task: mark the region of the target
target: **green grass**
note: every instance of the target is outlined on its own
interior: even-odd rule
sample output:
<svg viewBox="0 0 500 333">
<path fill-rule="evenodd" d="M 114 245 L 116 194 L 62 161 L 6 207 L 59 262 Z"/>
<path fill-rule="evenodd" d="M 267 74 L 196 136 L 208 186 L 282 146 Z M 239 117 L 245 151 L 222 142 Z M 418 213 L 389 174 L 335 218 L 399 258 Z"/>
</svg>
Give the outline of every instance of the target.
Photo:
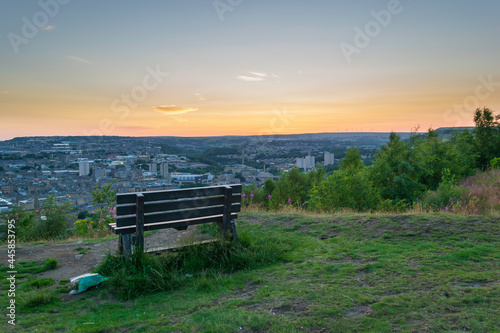
<svg viewBox="0 0 500 333">
<path fill-rule="evenodd" d="M 88 249 L 89 250 L 92 248 L 76 247 L 78 248 L 73 249 L 79 253 L 77 254 L 86 254 L 88 253 Z"/>
<path fill-rule="evenodd" d="M 52 278 L 31 278 L 33 279 L 29 279 L 24 283 L 23 287 L 26 289 L 38 289 L 55 284 L 55 280 Z"/>
<path fill-rule="evenodd" d="M 497 320 L 500 316 L 500 268 L 499 220 L 493 217 L 438 214 L 372 215 L 368 214 L 316 215 L 245 213 L 237 220 L 241 244 L 215 244 L 190 248 L 174 253 L 143 258 L 139 261 L 124 262 L 109 256 L 99 270 L 112 278 L 101 285 L 62 303 L 57 292 L 67 284 L 66 280 L 54 292 L 53 285 L 30 290 L 21 296 L 23 305 L 18 309 L 17 328 L 21 331 L 101 332 L 106 331 L 148 332 L 409 332 L 419 331 L 440 332 L 500 332 Z M 6 304 L 3 296 L 0 300 L 0 307 Z"/>
</svg>

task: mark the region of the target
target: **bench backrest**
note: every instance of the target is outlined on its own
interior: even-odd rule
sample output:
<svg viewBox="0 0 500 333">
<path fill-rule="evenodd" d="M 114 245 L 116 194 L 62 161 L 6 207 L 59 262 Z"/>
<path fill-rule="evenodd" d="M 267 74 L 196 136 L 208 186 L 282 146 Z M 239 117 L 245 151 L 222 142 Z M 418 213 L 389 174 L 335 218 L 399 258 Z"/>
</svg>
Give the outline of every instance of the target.
<svg viewBox="0 0 500 333">
<path fill-rule="evenodd" d="M 213 222 L 221 222 L 225 230 L 230 220 L 237 218 L 237 214 L 241 209 L 241 197 L 242 185 L 215 186 L 199 188 L 133 193 L 117 194 L 116 219 L 116 225 L 115 232 L 119 234 L 127 234 L 136 232 L 137 221 L 142 219 L 144 231 L 168 228 L 180 228 L 192 225 Z"/>
</svg>

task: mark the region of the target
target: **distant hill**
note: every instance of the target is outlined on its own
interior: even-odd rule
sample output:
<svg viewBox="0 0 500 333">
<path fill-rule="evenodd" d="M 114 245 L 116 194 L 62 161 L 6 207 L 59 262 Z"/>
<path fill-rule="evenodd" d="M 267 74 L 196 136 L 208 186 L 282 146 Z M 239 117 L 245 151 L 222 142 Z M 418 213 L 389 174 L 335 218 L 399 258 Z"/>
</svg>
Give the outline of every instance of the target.
<svg viewBox="0 0 500 333">
<path fill-rule="evenodd" d="M 462 131 L 467 130 L 471 131 L 475 128 L 473 127 L 442 127 L 437 129 L 436 130 L 436 131 L 441 139 L 449 139 L 454 131 Z"/>
<path fill-rule="evenodd" d="M 241 136 L 236 135 L 201 137 L 163 136 L 141 137 L 119 136 L 96 136 L 92 137 L 78 136 L 22 137 L 17 137 L 10 140 L 0 141 L 0 151 L 2 146 L 21 145 L 30 142 L 41 142 L 50 145 L 53 143 L 64 141 L 75 143 L 90 142 L 98 144 L 108 144 L 120 142 L 126 145 L 133 144 L 164 145 L 172 147 L 180 147 L 194 149 L 208 149 L 214 147 L 227 147 L 244 146 L 250 144 L 264 144 L 273 142 L 277 144 L 288 141 L 317 142 L 337 144 L 344 146 L 354 146 L 379 147 L 389 141 L 390 132 L 342 132 L 338 133 L 316 133 L 294 134 L 259 135 Z M 472 131 L 475 127 L 442 127 L 435 130 L 440 138 L 445 140 L 450 138 L 453 131 L 460 131 L 467 130 Z M 403 140 L 407 140 L 411 136 L 411 132 L 396 132 Z M 425 131 L 422 135 L 426 135 Z"/>
</svg>

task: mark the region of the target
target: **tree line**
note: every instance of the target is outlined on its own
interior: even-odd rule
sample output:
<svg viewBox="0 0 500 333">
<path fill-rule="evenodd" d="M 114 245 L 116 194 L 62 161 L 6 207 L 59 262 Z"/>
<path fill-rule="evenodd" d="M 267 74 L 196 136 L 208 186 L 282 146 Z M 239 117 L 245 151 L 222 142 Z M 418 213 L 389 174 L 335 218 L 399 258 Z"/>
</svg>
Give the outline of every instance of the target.
<svg viewBox="0 0 500 333">
<path fill-rule="evenodd" d="M 408 140 L 403 140 L 395 133 L 391 133 L 388 143 L 381 146 L 375 157 L 373 164 L 368 167 L 364 165 L 358 148 L 352 148 L 348 150 L 338 169 L 328 175 L 319 163 L 316 169 L 306 174 L 296 167 L 283 174 L 277 182 L 268 179 L 260 189 L 253 185 L 245 187 L 242 201 L 245 206 L 256 205 L 271 210 L 277 210 L 289 206 L 318 212 L 345 209 L 357 211 L 397 211 L 411 207 L 416 203 L 423 203 L 427 208 L 439 209 L 450 206 L 462 197 L 463 189 L 457 184 L 459 180 L 475 174 L 477 170 L 486 170 L 490 168 L 500 166 L 500 116 L 495 116 L 494 112 L 487 108 L 475 110 L 473 118 L 476 126 L 472 131 L 466 130 L 453 132 L 450 139 L 442 140 L 434 129 L 430 129 L 424 134 L 413 133 Z"/>
</svg>

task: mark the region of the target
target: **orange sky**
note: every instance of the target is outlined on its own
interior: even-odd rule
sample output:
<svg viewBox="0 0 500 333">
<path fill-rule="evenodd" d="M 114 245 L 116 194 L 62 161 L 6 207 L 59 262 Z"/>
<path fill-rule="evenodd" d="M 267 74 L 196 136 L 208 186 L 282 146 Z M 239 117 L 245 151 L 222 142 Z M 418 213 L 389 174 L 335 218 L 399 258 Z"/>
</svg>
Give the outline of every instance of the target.
<svg viewBox="0 0 500 333">
<path fill-rule="evenodd" d="M 21 136 L 57 135 L 202 136 L 368 131 L 385 132 L 394 131 L 407 132 L 419 126 L 422 131 L 432 127 L 473 126 L 472 115 L 475 108 L 485 106 L 500 112 L 500 68 L 497 60 L 500 48 L 499 2 L 401 2 L 399 10 L 390 14 L 390 22 L 384 26 L 377 23 L 373 13 L 389 13 L 388 1 L 378 1 L 353 3 L 327 2 L 312 6 L 299 1 L 246 3 L 220 15 L 209 2 L 197 5 L 167 0 L 116 6 L 119 2 L 104 3 L 90 0 L 84 3 L 73 2 L 60 6 L 58 13 L 38 28 L 34 36 L 27 36 L 22 17 L 30 18 L 43 10 L 38 3 L 16 2 L 0 15 L 3 23 L 0 34 L 8 37 L 0 40 L 2 72 L 0 76 L 0 140 Z M 371 34 L 368 45 L 360 45 L 358 31 L 365 31 L 370 25 L 379 24 L 379 30 Z M 345 44 L 358 48 L 354 54 L 345 54 Z M 126 26 L 122 22 L 136 22 Z"/>
</svg>

